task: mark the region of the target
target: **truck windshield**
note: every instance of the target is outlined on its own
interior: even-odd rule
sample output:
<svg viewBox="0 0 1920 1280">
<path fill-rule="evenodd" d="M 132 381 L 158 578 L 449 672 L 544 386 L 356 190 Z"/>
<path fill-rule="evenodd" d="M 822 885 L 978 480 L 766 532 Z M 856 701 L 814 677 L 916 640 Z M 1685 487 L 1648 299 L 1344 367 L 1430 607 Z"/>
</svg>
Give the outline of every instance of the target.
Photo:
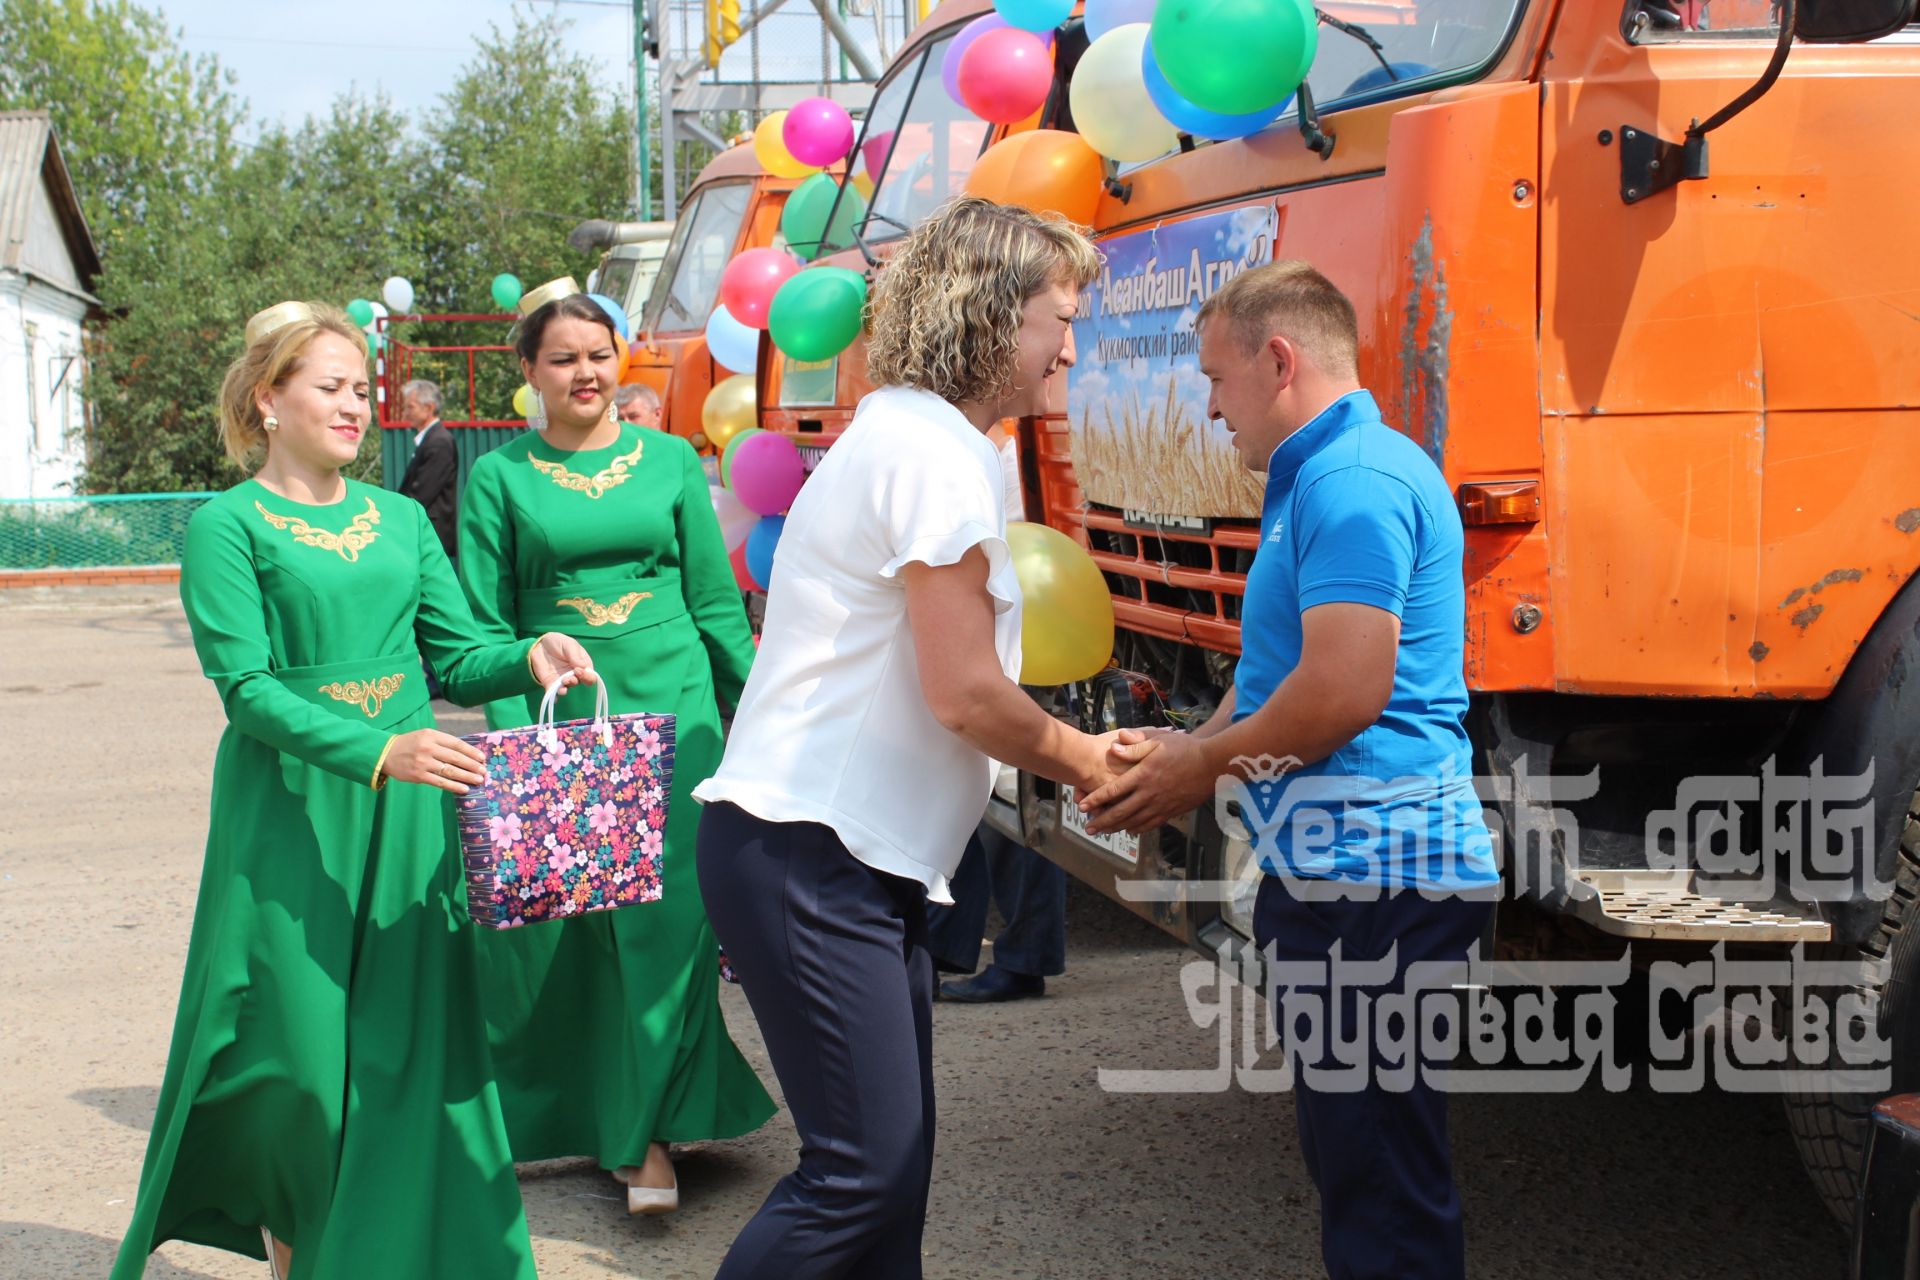
<svg viewBox="0 0 1920 1280">
<path fill-rule="evenodd" d="M 1320 28 L 1317 52 L 1307 80 L 1321 109 L 1350 100 L 1372 100 L 1435 87 L 1437 81 L 1458 82 L 1486 70 L 1505 45 L 1525 0 L 1352 0 L 1322 4 L 1321 9 L 1328 20 Z"/>
<path fill-rule="evenodd" d="M 960 192 L 985 143 L 991 127 L 946 94 L 940 68 L 951 34 L 931 42 L 920 56 L 904 61 L 879 90 L 868 113 L 862 138 L 851 160 L 852 179 L 844 185 L 840 200 L 862 199 L 866 206 L 864 225 L 836 213 L 833 226 L 854 225 L 868 244 L 900 237 L 947 198 Z M 830 250 L 850 247 L 850 242 L 829 245 Z"/>
<path fill-rule="evenodd" d="M 733 253 L 753 188 L 751 182 L 734 182 L 706 187 L 680 212 L 664 265 L 656 280 L 645 311 L 644 328 L 671 332 L 704 327 L 716 299 L 721 274 Z"/>
</svg>

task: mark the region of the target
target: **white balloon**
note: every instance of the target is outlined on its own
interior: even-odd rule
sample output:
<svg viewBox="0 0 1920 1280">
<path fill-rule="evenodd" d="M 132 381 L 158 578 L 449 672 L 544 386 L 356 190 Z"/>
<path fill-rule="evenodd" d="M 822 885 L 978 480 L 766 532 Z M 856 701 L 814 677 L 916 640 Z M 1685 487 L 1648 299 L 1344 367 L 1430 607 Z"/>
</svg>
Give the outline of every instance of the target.
<svg viewBox="0 0 1920 1280">
<path fill-rule="evenodd" d="M 386 304 L 394 312 L 402 314 L 411 314 L 415 298 L 414 288 L 409 281 L 402 277 L 390 277 L 384 282 L 382 294 Z"/>
<path fill-rule="evenodd" d="M 1122 163 L 1152 160 L 1177 146 L 1177 131 L 1156 109 L 1146 86 L 1142 69 L 1143 52 L 1151 28 L 1146 22 L 1121 25 L 1093 42 L 1079 60 L 1070 83 L 1070 103 L 1074 122 L 1085 141 L 1102 155 Z"/>
<path fill-rule="evenodd" d="M 710 496 L 723 533 L 723 540 L 730 553 L 742 544 L 761 517 L 734 495 L 731 490 L 721 486 L 710 484 Z"/>
<path fill-rule="evenodd" d="M 378 321 L 389 315 L 388 308 L 378 301 L 374 301 L 369 304 L 374 317 L 363 327 L 366 332 L 372 334 L 378 332 Z"/>
</svg>

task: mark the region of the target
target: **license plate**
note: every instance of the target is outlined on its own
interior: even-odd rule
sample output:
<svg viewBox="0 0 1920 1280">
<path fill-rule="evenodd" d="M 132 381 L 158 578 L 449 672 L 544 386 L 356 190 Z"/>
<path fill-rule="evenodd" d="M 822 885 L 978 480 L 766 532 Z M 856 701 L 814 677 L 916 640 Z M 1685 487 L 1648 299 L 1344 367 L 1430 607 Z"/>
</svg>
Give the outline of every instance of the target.
<svg viewBox="0 0 1920 1280">
<path fill-rule="evenodd" d="M 1091 834 L 1087 828 L 1087 817 L 1079 810 L 1075 793 L 1071 787 L 1062 787 L 1061 820 L 1064 827 L 1086 841 L 1130 864 L 1137 864 L 1139 857 L 1139 839 L 1137 835 L 1122 832 L 1100 835 Z"/>
</svg>

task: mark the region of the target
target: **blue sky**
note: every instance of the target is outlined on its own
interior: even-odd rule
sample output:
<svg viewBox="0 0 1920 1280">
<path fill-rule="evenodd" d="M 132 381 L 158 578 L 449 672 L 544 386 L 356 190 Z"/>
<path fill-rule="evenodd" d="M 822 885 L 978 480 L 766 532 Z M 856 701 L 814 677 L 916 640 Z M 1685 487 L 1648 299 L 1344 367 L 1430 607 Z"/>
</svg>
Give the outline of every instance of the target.
<svg viewBox="0 0 1920 1280">
<path fill-rule="evenodd" d="M 238 76 L 238 92 L 249 101 L 253 123 L 279 121 L 293 126 L 307 115 L 324 112 L 335 96 L 350 87 L 384 91 L 396 106 L 415 117 L 449 90 L 479 37 L 492 25 L 511 26 L 516 0 L 326 0 L 322 5 L 281 0 L 147 0 L 158 7 L 190 53 L 215 55 Z M 570 23 L 565 39 L 570 49 L 596 59 L 608 94 L 626 96 L 631 94 L 630 5 L 620 0 L 517 0 L 526 12 L 557 12 Z"/>
</svg>

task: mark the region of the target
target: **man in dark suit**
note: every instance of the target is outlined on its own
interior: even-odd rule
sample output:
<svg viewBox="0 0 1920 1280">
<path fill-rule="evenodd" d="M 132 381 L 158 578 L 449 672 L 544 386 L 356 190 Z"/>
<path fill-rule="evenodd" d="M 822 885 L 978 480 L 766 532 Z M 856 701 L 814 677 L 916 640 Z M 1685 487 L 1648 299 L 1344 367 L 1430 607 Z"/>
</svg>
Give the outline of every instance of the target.
<svg viewBox="0 0 1920 1280">
<path fill-rule="evenodd" d="M 397 491 L 421 502 L 450 560 L 456 555 L 456 492 L 458 465 L 456 448 L 449 429 L 440 421 L 441 393 L 435 382 L 413 379 L 402 388 L 401 418 L 415 430 L 413 452 Z"/>
</svg>

